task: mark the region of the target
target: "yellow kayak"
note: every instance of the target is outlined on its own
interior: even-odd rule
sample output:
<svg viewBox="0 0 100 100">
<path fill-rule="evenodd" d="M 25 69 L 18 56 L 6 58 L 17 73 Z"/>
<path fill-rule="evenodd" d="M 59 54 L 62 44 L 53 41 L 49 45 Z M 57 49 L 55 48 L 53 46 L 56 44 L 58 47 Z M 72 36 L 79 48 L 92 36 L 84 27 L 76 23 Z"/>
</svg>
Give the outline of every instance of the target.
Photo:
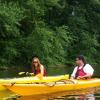
<svg viewBox="0 0 100 100">
<path fill-rule="evenodd" d="M 82 80 L 63 80 L 55 82 L 50 82 L 46 83 L 48 82 L 41 83 L 37 83 L 23 84 L 4 84 L 5 87 L 15 93 L 21 95 L 25 96 L 26 95 L 33 95 L 48 94 L 60 92 L 78 90 L 91 88 L 95 87 L 100 86 L 100 79 L 96 78 L 92 79 Z"/>
<path fill-rule="evenodd" d="M 0 79 L 0 84 L 7 83 L 27 83 L 40 82 L 53 82 L 58 81 L 62 79 L 68 79 L 69 77 L 70 76 L 66 74 L 66 75 L 50 76 L 40 78 L 36 76 L 32 77 L 34 76 L 28 77 L 17 78 L 5 79 Z"/>
<path fill-rule="evenodd" d="M 0 91 L 6 90 L 6 88 L 4 86 L 0 85 Z"/>
</svg>

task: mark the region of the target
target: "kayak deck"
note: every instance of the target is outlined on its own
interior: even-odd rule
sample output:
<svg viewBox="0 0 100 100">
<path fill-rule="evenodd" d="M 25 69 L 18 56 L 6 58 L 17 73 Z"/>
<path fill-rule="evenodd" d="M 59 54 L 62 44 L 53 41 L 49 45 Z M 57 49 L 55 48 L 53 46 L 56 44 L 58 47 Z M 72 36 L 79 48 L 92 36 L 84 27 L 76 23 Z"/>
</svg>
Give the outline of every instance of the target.
<svg viewBox="0 0 100 100">
<path fill-rule="evenodd" d="M 26 83 L 39 82 L 51 82 L 58 81 L 62 79 L 68 79 L 69 77 L 69 75 L 67 74 L 65 75 L 51 76 L 44 77 L 41 79 L 36 76 L 26 77 L 19 78 L 5 79 L 0 79 L 0 83 L 2 84 L 3 83 L 12 83 L 10 82 L 15 83 Z"/>
<path fill-rule="evenodd" d="M 88 80 L 74 80 L 74 84 L 71 80 L 71 83 L 69 79 L 68 82 L 69 83 L 62 81 L 55 82 L 45 83 L 40 83 L 24 84 L 5 84 L 4 86 L 13 92 L 17 94 L 25 96 L 26 95 L 34 95 L 47 94 L 59 92 L 69 91 L 78 90 L 84 89 L 91 88 L 95 87 L 100 86 L 100 79 L 90 79 Z"/>
</svg>

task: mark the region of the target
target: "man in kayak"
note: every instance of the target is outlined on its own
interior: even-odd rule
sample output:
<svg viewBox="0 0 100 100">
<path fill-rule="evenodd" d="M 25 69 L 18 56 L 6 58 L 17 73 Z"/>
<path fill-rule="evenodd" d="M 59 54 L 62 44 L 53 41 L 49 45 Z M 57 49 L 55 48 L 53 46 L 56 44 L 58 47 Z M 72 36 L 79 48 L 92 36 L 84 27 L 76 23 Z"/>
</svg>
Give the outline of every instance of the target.
<svg viewBox="0 0 100 100">
<path fill-rule="evenodd" d="M 86 64 L 86 61 L 83 55 L 79 55 L 76 59 L 76 65 L 77 65 L 74 69 L 72 74 L 71 75 L 71 79 L 82 79 L 91 78 L 91 77 L 93 74 L 94 70 L 90 64 Z"/>
<path fill-rule="evenodd" d="M 42 64 L 41 64 L 39 59 L 36 57 L 35 56 L 32 60 L 32 71 L 34 75 L 38 75 L 41 74 L 42 76 L 46 76 L 46 70 Z"/>
</svg>

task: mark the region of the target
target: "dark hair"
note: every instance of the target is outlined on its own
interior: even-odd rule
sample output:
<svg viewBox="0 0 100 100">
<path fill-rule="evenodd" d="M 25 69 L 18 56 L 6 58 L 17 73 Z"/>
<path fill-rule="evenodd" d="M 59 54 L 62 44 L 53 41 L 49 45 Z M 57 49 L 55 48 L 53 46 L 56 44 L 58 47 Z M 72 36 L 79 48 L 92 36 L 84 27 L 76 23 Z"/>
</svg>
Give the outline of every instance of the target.
<svg viewBox="0 0 100 100">
<path fill-rule="evenodd" d="M 86 64 L 86 60 L 84 56 L 82 55 L 80 55 L 75 58 L 78 58 L 80 60 L 82 60 L 84 64 Z"/>
</svg>

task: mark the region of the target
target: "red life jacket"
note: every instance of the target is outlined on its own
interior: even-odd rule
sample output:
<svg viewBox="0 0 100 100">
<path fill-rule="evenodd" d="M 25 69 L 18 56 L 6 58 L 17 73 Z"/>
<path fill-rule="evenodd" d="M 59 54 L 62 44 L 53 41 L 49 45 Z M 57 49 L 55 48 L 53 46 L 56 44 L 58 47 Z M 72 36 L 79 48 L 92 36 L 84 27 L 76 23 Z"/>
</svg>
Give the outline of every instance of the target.
<svg viewBox="0 0 100 100">
<path fill-rule="evenodd" d="M 78 66 L 77 69 L 77 71 L 75 77 L 76 79 L 78 76 L 82 76 L 86 75 L 86 74 L 83 69 L 84 69 L 84 65 L 80 70 Z"/>
<path fill-rule="evenodd" d="M 36 75 L 40 73 L 41 72 L 40 68 L 38 68 L 34 70 L 34 74 Z M 44 67 L 44 71 L 43 76 L 46 76 L 46 69 Z"/>
</svg>

